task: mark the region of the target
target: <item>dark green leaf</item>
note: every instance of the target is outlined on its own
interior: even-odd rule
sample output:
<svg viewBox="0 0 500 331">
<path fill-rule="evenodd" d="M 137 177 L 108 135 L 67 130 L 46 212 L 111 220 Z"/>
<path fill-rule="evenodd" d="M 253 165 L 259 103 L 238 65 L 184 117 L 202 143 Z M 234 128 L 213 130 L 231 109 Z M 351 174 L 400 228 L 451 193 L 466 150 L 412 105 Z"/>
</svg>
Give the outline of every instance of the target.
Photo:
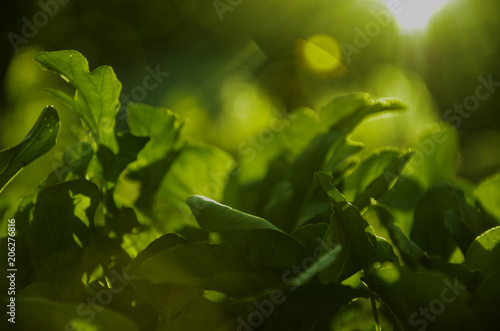
<svg viewBox="0 0 500 331">
<path fill-rule="evenodd" d="M 187 202 L 201 227 L 212 232 L 220 232 L 226 245 L 227 245 L 249 259 L 255 265 L 262 268 L 285 269 L 307 257 L 309 253 L 305 246 L 288 234 L 282 231 L 268 221 L 261 218 L 238 211 L 201 196 L 192 196 L 188 198 Z"/>
<path fill-rule="evenodd" d="M 448 329 L 459 329 L 461 322 L 468 312 L 468 302 L 470 295 L 467 285 L 457 278 L 454 279 L 440 272 L 425 270 L 416 271 L 405 267 L 397 267 L 387 264 L 375 271 L 375 277 L 371 283 L 371 289 L 379 295 L 381 300 L 389 310 L 400 328 L 409 330 L 417 326 L 431 326 L 437 330 Z"/>
<path fill-rule="evenodd" d="M 446 212 L 455 210 L 456 206 L 456 202 L 447 185 L 440 185 L 431 188 L 424 194 L 418 203 L 416 209 L 410 238 L 427 253 L 440 256 L 446 260 L 450 257 L 456 246 L 456 242 L 451 234 L 446 222 Z"/>
<path fill-rule="evenodd" d="M 51 282 L 62 297 L 71 298 L 77 298 L 82 295 L 82 289 L 81 278 L 84 270 L 83 249 L 89 242 L 94 225 L 94 216 L 99 200 L 99 191 L 93 183 L 85 180 L 74 180 L 45 188 L 38 195 L 34 213 L 33 220 L 30 225 L 29 240 L 29 246 L 36 279 Z"/>
<path fill-rule="evenodd" d="M 115 331 L 122 330 L 139 331 L 139 328 L 128 318 L 102 306 L 92 306 L 86 303 L 82 307 L 77 304 L 72 304 L 60 303 L 42 298 L 34 297 L 26 297 L 16 300 L 17 307 L 16 316 L 16 326 L 18 330 L 76 330 L 85 331 L 106 330 Z"/>
<path fill-rule="evenodd" d="M 329 225 L 325 223 L 319 223 L 315 224 L 308 224 L 299 228 L 290 234 L 302 243 L 312 252 L 318 245 L 318 239 L 322 240 Z"/>
<path fill-rule="evenodd" d="M 203 287 L 208 290 L 215 290 L 236 297 L 249 295 L 260 289 L 255 274 L 256 270 L 247 261 L 237 254 L 227 249 L 217 246 L 199 243 L 181 245 L 171 248 L 170 242 L 165 248 L 142 261 L 133 264 L 128 270 L 131 275 L 140 279 L 145 279 L 155 283 L 168 283 L 183 284 Z"/>
<path fill-rule="evenodd" d="M 55 145 L 60 126 L 59 119 L 57 112 L 52 106 L 47 106 L 41 113 L 38 119 L 28 134 L 21 143 L 11 148 L 0 151 L 0 192 L 16 174 L 20 171 L 27 165 L 46 153 Z"/>
<path fill-rule="evenodd" d="M 344 187 L 344 193 L 348 201 L 353 201 L 354 205 L 361 209 L 368 206 L 371 198 L 378 198 L 388 191 L 395 182 L 406 164 L 414 153 L 399 154 L 399 152 L 386 150 L 375 154 L 371 156 L 357 167 L 350 175 L 345 178 Z"/>
<path fill-rule="evenodd" d="M 416 267 L 423 261 L 424 257 L 424 253 L 420 247 L 415 243 L 408 238 L 399 227 L 399 226 L 394 223 L 394 220 L 388 209 L 383 206 L 379 204 L 375 204 L 374 207 L 381 221 L 388 230 L 393 243 L 398 249 L 405 264 L 412 267 Z"/>
<path fill-rule="evenodd" d="M 347 202 L 344 197 L 331 183 L 332 177 L 324 173 L 315 173 L 315 181 L 322 186 L 330 198 L 333 207 L 334 217 L 339 219 L 349 239 L 352 243 L 363 269 L 367 270 L 371 268 L 372 264 L 378 261 L 376 244 L 377 246 L 377 241 L 373 229 L 361 215 L 358 209 L 353 205 Z"/>
</svg>

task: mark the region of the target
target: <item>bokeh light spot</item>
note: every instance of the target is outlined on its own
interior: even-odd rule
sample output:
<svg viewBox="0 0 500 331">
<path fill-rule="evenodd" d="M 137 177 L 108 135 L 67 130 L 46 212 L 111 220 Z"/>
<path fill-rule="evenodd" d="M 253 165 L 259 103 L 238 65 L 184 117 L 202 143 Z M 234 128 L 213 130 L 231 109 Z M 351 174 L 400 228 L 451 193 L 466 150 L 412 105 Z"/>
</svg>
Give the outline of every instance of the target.
<svg viewBox="0 0 500 331">
<path fill-rule="evenodd" d="M 345 72 L 346 70 L 342 63 L 342 52 L 338 42 L 330 36 L 325 34 L 316 34 L 306 40 L 300 39 L 297 42 L 297 47 L 299 56 L 305 67 L 315 74 L 320 76 L 333 77 L 339 76 Z"/>
</svg>

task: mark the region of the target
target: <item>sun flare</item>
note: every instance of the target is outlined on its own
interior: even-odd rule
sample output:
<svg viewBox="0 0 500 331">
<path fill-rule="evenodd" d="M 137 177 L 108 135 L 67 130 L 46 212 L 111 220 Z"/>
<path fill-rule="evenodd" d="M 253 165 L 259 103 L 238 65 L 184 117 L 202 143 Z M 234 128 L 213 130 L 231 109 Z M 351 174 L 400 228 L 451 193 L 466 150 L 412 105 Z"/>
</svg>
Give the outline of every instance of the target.
<svg viewBox="0 0 500 331">
<path fill-rule="evenodd" d="M 425 28 L 432 16 L 450 0 L 383 0 L 394 15 L 401 27 L 405 30 L 416 30 Z"/>
</svg>

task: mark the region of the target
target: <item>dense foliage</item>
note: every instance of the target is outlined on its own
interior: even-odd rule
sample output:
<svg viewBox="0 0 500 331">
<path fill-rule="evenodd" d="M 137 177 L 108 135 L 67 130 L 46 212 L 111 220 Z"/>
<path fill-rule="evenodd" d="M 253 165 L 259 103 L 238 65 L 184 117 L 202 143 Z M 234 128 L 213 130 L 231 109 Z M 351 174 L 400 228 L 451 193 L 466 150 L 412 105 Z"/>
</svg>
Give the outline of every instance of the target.
<svg viewBox="0 0 500 331">
<path fill-rule="evenodd" d="M 491 329 L 499 323 L 500 293 L 500 176 L 494 176 L 474 187 L 454 176 L 458 154 L 458 137 L 454 128 L 444 124 L 427 133 L 409 150 L 387 148 L 359 158 L 363 146 L 348 139 L 349 133 L 368 115 L 404 111 L 406 105 L 394 98 L 377 99 L 362 93 L 335 98 L 318 112 L 302 107 L 273 120 L 251 149 L 241 149 L 243 157 L 262 152 L 267 157 L 257 166 L 265 170 L 261 179 L 240 186 L 241 165 L 219 148 L 181 139 L 182 124 L 172 111 L 136 103 L 126 104 L 126 117 L 119 111 L 121 86 L 112 69 L 104 65 L 89 73 L 87 60 L 74 50 L 38 54 L 35 59 L 46 69 L 58 73 L 76 89 L 73 97 L 60 90 L 48 90 L 81 116 L 81 141 L 67 151 L 49 177 L 21 201 L 16 214 L 18 279 L 17 326 L 20 330 L 318 330 L 364 329 L 405 330 L 468 330 Z M 0 152 L 0 187 L 4 187 L 15 174 L 54 145 L 60 123 L 55 109 L 47 106 L 24 141 L 14 147 Z M 188 195 L 193 189 L 201 195 Z"/>
</svg>

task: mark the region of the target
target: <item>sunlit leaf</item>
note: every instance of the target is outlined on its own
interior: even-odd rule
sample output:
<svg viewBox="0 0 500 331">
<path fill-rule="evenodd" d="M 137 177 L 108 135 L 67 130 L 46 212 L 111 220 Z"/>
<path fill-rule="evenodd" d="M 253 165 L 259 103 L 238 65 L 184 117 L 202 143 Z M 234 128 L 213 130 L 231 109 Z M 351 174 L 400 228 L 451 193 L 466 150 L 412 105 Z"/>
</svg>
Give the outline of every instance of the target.
<svg viewBox="0 0 500 331">
<path fill-rule="evenodd" d="M 72 98 L 66 95 L 62 92 L 53 92 L 52 94 L 65 102 L 81 116 L 87 129 L 91 131 L 90 133 L 97 143 L 106 146 L 114 153 L 118 153 L 118 146 L 115 137 L 115 117 L 118 112 L 120 106 L 119 97 L 121 89 L 121 84 L 116 77 L 111 67 L 107 66 L 101 66 L 90 73 L 88 62 L 79 52 L 72 50 L 64 50 L 66 51 L 48 52 L 41 52 L 35 56 L 35 60 L 39 62 L 43 68 L 56 72 L 76 88 L 75 96 Z"/>
<path fill-rule="evenodd" d="M 489 212 L 499 220 L 500 220 L 500 174 L 497 174 L 481 182 L 477 187 L 475 191 L 476 196 L 480 199 L 485 209 Z"/>
<path fill-rule="evenodd" d="M 466 256 L 465 263 L 471 271 L 480 271 L 487 272 L 496 270 L 500 268 L 500 227 L 496 227 L 487 231 L 480 236 L 473 242 L 468 251 Z"/>
</svg>

